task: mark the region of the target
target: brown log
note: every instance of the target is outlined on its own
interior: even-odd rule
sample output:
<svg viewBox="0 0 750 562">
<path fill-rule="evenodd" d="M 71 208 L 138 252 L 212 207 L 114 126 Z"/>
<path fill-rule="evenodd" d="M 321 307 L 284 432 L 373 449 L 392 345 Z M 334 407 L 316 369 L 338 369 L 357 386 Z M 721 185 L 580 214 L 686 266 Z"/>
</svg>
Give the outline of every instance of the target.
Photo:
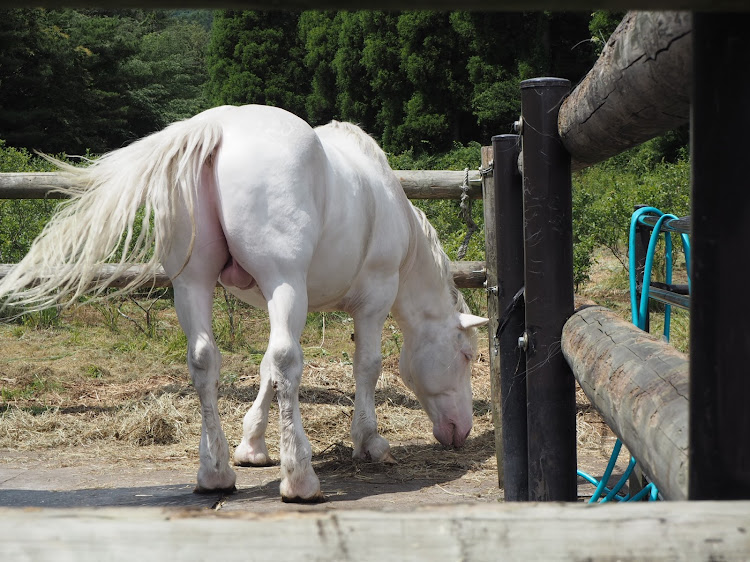
<svg viewBox="0 0 750 562">
<path fill-rule="evenodd" d="M 577 380 L 592 404 L 637 460 L 645 473 L 658 487 L 664 498 L 672 500 L 687 500 L 688 466 L 688 358 L 668 344 L 642 331 L 604 307 L 594 306 L 577 311 L 565 324 L 562 335 L 562 350 Z"/>
<path fill-rule="evenodd" d="M 609 39 L 597 63 L 565 101 L 560 110 L 558 123 L 560 136 L 566 148 L 572 155 L 574 170 L 599 162 L 688 122 L 690 110 L 692 16 L 689 12 L 629 12 Z"/>
</svg>

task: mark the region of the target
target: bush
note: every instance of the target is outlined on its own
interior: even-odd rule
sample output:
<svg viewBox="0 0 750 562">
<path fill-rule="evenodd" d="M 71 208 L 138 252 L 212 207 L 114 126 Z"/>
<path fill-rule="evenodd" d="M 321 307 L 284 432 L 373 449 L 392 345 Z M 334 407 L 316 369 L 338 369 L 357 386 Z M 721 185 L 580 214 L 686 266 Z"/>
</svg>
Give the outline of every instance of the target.
<svg viewBox="0 0 750 562">
<path fill-rule="evenodd" d="M 0 263 L 16 263 L 27 253 L 31 244 L 51 216 L 59 201 L 51 200 L 0 200 Z M 49 162 L 37 156 L 32 155 L 26 149 L 18 149 L 6 146 L 4 141 L 0 139 L 0 172 L 4 173 L 13 172 L 41 172 L 52 171 L 53 167 Z"/>
<path fill-rule="evenodd" d="M 655 140 L 576 174 L 573 178 L 573 210 L 576 280 L 577 284 L 587 279 L 591 266 L 590 251 L 597 247 L 606 247 L 625 265 L 630 218 L 636 205 L 643 204 L 655 207 L 667 213 L 683 216 L 690 212 L 690 165 L 684 154 L 675 162 L 655 161 L 653 155 Z"/>
<path fill-rule="evenodd" d="M 468 167 L 472 171 L 478 169 L 481 163 L 481 145 L 475 141 L 466 146 L 456 143 L 450 152 L 436 155 L 415 155 L 413 151 L 408 151 L 398 155 L 389 154 L 389 163 L 393 169 L 414 170 L 463 170 Z M 418 200 L 413 202 L 419 208 L 423 210 L 435 229 L 448 256 L 454 261 L 468 229 L 461 215 L 460 202 L 456 200 Z M 484 223 L 482 202 L 474 200 L 472 204 L 472 219 L 478 228 L 471 240 L 464 259 L 471 261 L 484 261 Z"/>
</svg>

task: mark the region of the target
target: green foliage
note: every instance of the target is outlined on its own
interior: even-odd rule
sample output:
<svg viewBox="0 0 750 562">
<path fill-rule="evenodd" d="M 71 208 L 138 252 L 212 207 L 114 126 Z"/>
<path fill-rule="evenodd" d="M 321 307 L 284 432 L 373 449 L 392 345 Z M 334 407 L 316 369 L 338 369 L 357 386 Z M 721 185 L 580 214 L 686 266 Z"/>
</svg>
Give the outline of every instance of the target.
<svg viewBox="0 0 750 562">
<path fill-rule="evenodd" d="M 398 155 L 389 155 L 389 163 L 393 169 L 453 170 L 477 170 L 481 163 L 481 145 L 475 142 L 465 146 L 456 143 L 452 151 L 441 154 L 433 155 L 420 154 L 415 155 L 414 151 L 408 151 Z M 448 256 L 454 260 L 467 231 L 467 227 L 461 215 L 459 200 L 420 200 L 412 202 L 419 208 L 423 210 L 435 229 Z M 478 229 L 472 238 L 464 260 L 484 260 L 484 228 L 483 207 L 481 201 L 472 201 L 472 218 Z"/>
<path fill-rule="evenodd" d="M 187 117 L 206 107 L 202 89 L 206 74 L 203 58 L 209 35 L 203 26 L 184 19 L 171 18 L 167 12 L 134 10 L 68 10 L 14 9 L 1 11 L 0 31 L 0 135 L 12 145 L 52 152 L 82 153 L 88 149 L 98 152 L 109 150 L 161 128 L 172 120 Z"/>
<path fill-rule="evenodd" d="M 690 213 L 690 165 L 685 156 L 674 162 L 657 161 L 656 157 L 666 140 L 655 139 L 605 162 L 575 174 L 573 180 L 573 197 L 575 260 L 575 279 L 577 284 L 586 279 L 592 265 L 591 256 L 594 247 L 607 247 L 624 265 L 626 264 L 627 232 L 635 205 L 645 204 L 679 216 L 684 216 Z"/>
<path fill-rule="evenodd" d="M 593 11 L 591 16 L 591 20 L 589 24 L 589 29 L 591 33 L 591 42 L 595 45 L 597 54 L 601 53 L 609 38 L 625 15 L 625 12 L 611 12 L 603 10 Z"/>
<path fill-rule="evenodd" d="M 303 47 L 297 32 L 299 14 L 293 12 L 271 11 L 234 11 L 229 10 L 219 12 L 215 15 L 207 60 L 209 77 L 208 86 L 209 99 L 213 105 L 255 103 L 282 107 L 298 115 L 305 115 L 305 104 L 309 81 L 303 61 Z"/>
<path fill-rule="evenodd" d="M 27 253 L 31 243 L 41 231 L 44 225 L 49 219 L 57 204 L 55 200 L 25 200 L 9 199 L 0 201 L 0 263 L 16 263 Z M 5 146 L 5 141 L 0 140 L 0 173 L 51 171 L 52 167 L 47 161 L 32 155 L 24 149 L 18 149 Z"/>
</svg>

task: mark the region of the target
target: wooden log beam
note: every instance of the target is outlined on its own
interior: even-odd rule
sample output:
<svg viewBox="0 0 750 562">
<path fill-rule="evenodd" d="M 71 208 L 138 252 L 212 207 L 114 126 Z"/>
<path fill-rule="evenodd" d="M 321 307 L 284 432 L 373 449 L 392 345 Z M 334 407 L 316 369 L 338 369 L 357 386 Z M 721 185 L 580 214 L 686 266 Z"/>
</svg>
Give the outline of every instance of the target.
<svg viewBox="0 0 750 562">
<path fill-rule="evenodd" d="M 394 170 L 408 198 L 413 199 L 459 199 L 462 193 L 461 188 L 466 174 L 462 171 L 456 171 Z M 71 186 L 62 174 L 51 172 L 46 173 L 0 173 L 0 199 L 18 199 L 63 198 L 64 194 L 54 191 Z M 481 178 L 477 170 L 469 171 L 469 196 L 473 199 L 481 199 L 482 195 Z"/>
<path fill-rule="evenodd" d="M 457 288 L 483 288 L 486 278 L 485 261 L 459 261 L 450 263 L 450 270 Z M 140 272 L 140 266 L 134 265 L 125 270 L 110 286 L 114 288 L 120 288 L 126 286 Z M 151 287 L 156 288 L 171 287 L 171 281 L 161 268 L 151 281 L 150 280 L 141 286 L 145 289 Z M 106 277 L 114 272 L 115 266 L 105 265 L 100 268 L 100 277 Z M 11 264 L 0 264 L 0 279 L 6 276 L 14 265 Z"/>
<path fill-rule="evenodd" d="M 465 176 L 464 171 L 414 170 L 394 170 L 408 198 L 413 199 L 457 199 L 461 197 L 461 186 L 464 182 Z M 469 196 L 473 199 L 481 199 L 482 195 L 481 177 L 477 170 L 469 170 Z"/>
<path fill-rule="evenodd" d="M 57 199 L 64 198 L 67 196 L 55 190 L 57 190 L 69 187 L 70 183 L 60 174 L 52 172 L 45 173 L 0 173 L 0 199 L 41 199 L 48 198 Z"/>
<path fill-rule="evenodd" d="M 262 514 L 152 508 L 24 509 L 0 508 L 0 542 L 5 560 L 75 560 L 79 562 L 107 560 L 181 560 L 234 559 L 243 551 L 246 558 L 267 560 L 410 561 L 498 560 L 498 555 L 507 560 L 743 560 L 750 550 L 750 502 L 664 502 L 595 506 L 580 504 L 482 504 L 441 506 L 402 511 L 373 511 L 338 509 L 293 510 Z"/>
<path fill-rule="evenodd" d="M 559 133 L 566 148 L 572 154 L 574 170 L 599 162 L 688 122 L 690 113 L 691 64 L 692 48 L 691 44 L 692 20 L 690 12 L 629 12 L 611 36 L 597 63 L 561 106 L 559 117 Z"/>
<path fill-rule="evenodd" d="M 638 461 L 646 475 L 655 482 L 664 497 L 671 500 L 687 500 L 688 472 L 688 358 L 668 344 L 635 327 L 604 307 L 594 306 L 577 311 L 565 324 L 562 334 L 562 351 L 580 385 L 593 405 Z"/>
</svg>

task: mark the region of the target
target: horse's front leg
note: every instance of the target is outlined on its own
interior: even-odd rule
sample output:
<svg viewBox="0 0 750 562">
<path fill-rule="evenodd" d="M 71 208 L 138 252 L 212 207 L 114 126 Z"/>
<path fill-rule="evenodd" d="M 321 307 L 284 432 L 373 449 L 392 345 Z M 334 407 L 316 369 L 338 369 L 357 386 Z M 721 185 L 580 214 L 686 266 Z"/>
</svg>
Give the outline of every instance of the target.
<svg viewBox="0 0 750 562">
<path fill-rule="evenodd" d="M 355 315 L 355 351 L 353 367 L 356 387 L 355 396 L 355 408 L 352 421 L 351 434 L 353 445 L 353 457 L 367 461 L 392 463 L 396 462 L 390 451 L 389 442 L 377 432 L 377 418 L 375 410 L 375 388 L 382 369 L 381 337 L 386 315 L 383 311 L 371 314 L 362 313 Z"/>
<path fill-rule="evenodd" d="M 280 412 L 281 497 L 284 502 L 316 502 L 324 500 L 320 490 L 320 483 L 311 465 L 312 449 L 303 429 L 299 404 L 299 390 L 303 367 L 303 355 L 300 339 L 307 315 L 307 291 L 304 279 L 295 282 L 286 280 L 269 289 L 267 285 L 261 287 L 265 295 L 269 295 L 268 307 L 271 330 L 268 347 L 261 364 L 262 378 L 269 379 L 276 393 Z"/>
<path fill-rule="evenodd" d="M 202 286 L 175 281 L 175 305 L 179 320 L 188 340 L 188 367 L 200 400 L 202 417 L 202 428 L 200 446 L 200 464 L 195 491 L 199 493 L 235 490 L 236 475 L 229 465 L 229 449 L 225 435 L 221 427 L 218 410 L 219 373 L 221 357 L 213 335 L 211 323 L 212 316 L 213 286 Z"/>
</svg>

